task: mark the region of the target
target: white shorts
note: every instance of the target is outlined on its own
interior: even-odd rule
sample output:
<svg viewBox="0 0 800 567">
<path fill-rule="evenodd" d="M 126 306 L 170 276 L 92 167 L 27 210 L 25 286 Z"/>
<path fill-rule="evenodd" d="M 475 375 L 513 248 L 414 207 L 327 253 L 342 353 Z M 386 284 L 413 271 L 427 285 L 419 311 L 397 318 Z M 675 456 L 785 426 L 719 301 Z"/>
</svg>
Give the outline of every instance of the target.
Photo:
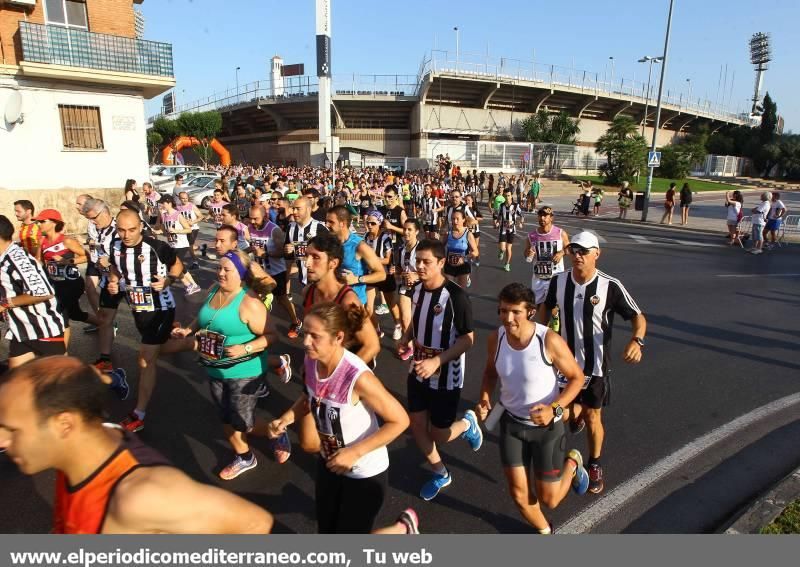
<svg viewBox="0 0 800 567">
<path fill-rule="evenodd" d="M 545 280 L 532 276 L 531 288 L 534 293 L 535 297 L 535 301 L 537 305 L 544 303 L 545 299 L 546 299 L 550 284 L 552 280 Z"/>
</svg>

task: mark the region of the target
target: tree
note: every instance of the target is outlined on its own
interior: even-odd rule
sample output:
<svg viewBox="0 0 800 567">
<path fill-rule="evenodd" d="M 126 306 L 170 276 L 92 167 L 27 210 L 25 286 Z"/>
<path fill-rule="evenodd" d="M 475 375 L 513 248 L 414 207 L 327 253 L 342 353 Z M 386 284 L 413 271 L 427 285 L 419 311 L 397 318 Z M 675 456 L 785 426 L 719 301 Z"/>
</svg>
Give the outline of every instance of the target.
<svg viewBox="0 0 800 567">
<path fill-rule="evenodd" d="M 211 142 L 222 129 L 222 117 L 220 113 L 216 111 L 208 111 L 206 112 L 186 112 L 181 114 L 176 121 L 181 134 L 195 138 L 200 142 L 199 146 L 195 147 L 195 151 L 203 162 L 205 168 L 210 160 L 212 151 L 210 147 Z"/>
<path fill-rule="evenodd" d="M 540 142 L 545 143 L 574 145 L 580 132 L 579 119 L 573 119 L 567 112 L 563 111 L 557 114 L 552 114 L 544 108 L 523 120 L 521 124 L 522 129 L 528 142 Z"/>
<path fill-rule="evenodd" d="M 600 167 L 600 172 L 605 178 L 606 184 L 618 184 L 624 181 L 633 181 L 636 173 L 644 170 L 646 166 L 647 142 L 638 132 L 638 125 L 632 118 L 625 116 L 617 116 L 604 135 L 597 141 L 596 148 L 598 152 L 606 155 L 608 162 Z"/>
<path fill-rule="evenodd" d="M 764 95 L 763 104 L 763 110 L 761 122 L 759 130 L 759 138 L 762 144 L 768 144 L 774 141 L 777 136 L 777 124 L 778 120 L 777 109 L 777 105 L 772 99 L 768 92 Z"/>
<path fill-rule="evenodd" d="M 709 138 L 708 126 L 703 125 L 680 141 L 662 148 L 662 152 L 660 172 L 663 176 L 678 180 L 686 178 L 695 164 L 702 162 L 707 153 L 707 146 Z"/>
<path fill-rule="evenodd" d="M 175 138 L 181 134 L 180 128 L 176 120 L 170 120 L 163 117 L 159 117 L 154 122 L 151 131 L 159 134 L 162 138 L 162 144 L 170 143 Z"/>
<path fill-rule="evenodd" d="M 151 163 L 155 163 L 157 158 L 158 151 L 162 146 L 163 142 L 163 138 L 161 134 L 153 129 L 148 131 L 146 140 Z"/>
<path fill-rule="evenodd" d="M 791 180 L 800 180 L 800 135 L 786 134 L 781 136 L 778 143 L 779 151 L 780 152 L 777 161 L 778 169 L 781 176 Z"/>
</svg>

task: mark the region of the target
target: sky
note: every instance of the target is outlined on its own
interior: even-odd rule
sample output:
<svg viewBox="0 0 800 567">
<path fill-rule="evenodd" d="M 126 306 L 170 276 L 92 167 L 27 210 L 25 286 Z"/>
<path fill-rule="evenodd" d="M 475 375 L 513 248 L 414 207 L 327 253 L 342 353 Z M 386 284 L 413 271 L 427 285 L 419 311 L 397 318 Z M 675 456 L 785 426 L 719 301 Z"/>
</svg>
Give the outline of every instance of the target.
<svg viewBox="0 0 800 567">
<path fill-rule="evenodd" d="M 636 62 L 645 55 L 656 56 L 663 51 L 669 0 L 501 0 L 485 1 L 405 0 L 397 3 L 380 0 L 332 0 L 332 69 L 335 76 L 358 74 L 397 74 L 416 75 L 425 54 L 435 47 L 456 53 L 456 26 L 463 60 L 489 51 L 490 56 L 532 61 L 588 71 L 607 77 L 613 72 L 616 85 L 621 77 L 641 81 L 647 77 L 647 65 Z M 304 63 L 308 74 L 315 74 L 315 0 L 146 0 L 141 7 L 146 19 L 145 39 L 172 43 L 178 105 L 235 87 L 237 66 L 240 84 L 267 79 L 270 57 L 280 54 L 285 64 Z M 796 26 L 800 18 L 800 0 L 675 0 L 664 88 L 709 100 L 723 101 L 730 110 L 749 110 L 756 75 L 749 60 L 748 41 L 753 32 L 771 33 L 773 58 L 765 75 L 762 92 L 768 91 L 785 120 L 787 130 L 800 131 L 800 97 L 791 95 L 800 87 L 796 66 L 800 52 L 800 35 Z M 147 116 L 160 111 L 160 97 L 147 102 Z M 723 89 L 725 73 L 727 64 L 727 86 Z"/>
</svg>

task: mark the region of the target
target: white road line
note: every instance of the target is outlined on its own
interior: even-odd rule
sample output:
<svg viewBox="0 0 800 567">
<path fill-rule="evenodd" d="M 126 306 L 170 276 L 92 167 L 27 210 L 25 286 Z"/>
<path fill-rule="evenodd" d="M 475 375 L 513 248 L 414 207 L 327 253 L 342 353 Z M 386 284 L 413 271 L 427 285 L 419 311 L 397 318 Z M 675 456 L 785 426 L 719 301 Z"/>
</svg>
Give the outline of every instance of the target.
<svg viewBox="0 0 800 567">
<path fill-rule="evenodd" d="M 725 278 L 758 278 L 781 277 L 799 277 L 800 273 L 787 273 L 783 274 L 717 274 L 714 276 Z"/>
<path fill-rule="evenodd" d="M 650 466 L 604 496 L 558 529 L 558 533 L 576 534 L 588 532 L 612 514 L 623 508 L 627 501 L 645 490 L 709 448 L 758 422 L 799 403 L 800 403 L 800 392 L 774 401 L 758 408 L 695 440 Z"/>
<path fill-rule="evenodd" d="M 628 234 L 629 237 L 639 243 L 646 244 L 652 244 L 652 242 L 644 236 L 632 234 Z"/>
<path fill-rule="evenodd" d="M 694 241 L 689 241 L 674 239 L 668 239 L 678 244 L 689 246 L 712 247 L 718 248 L 724 246 L 723 242 L 718 244 L 702 242 Z"/>
</svg>

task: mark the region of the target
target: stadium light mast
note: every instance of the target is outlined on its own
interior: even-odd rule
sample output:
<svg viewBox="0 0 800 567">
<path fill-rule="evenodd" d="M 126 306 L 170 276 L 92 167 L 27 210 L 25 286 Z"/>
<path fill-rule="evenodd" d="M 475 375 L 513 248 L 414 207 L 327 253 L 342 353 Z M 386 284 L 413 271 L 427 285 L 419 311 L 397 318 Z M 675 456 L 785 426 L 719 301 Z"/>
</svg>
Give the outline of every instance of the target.
<svg viewBox="0 0 800 567">
<path fill-rule="evenodd" d="M 645 107 L 644 118 L 642 122 L 642 137 L 644 137 L 649 105 L 650 89 L 652 71 L 652 67 L 653 63 L 660 63 L 663 59 L 659 57 L 646 56 L 638 60 L 639 63 L 644 63 L 649 62 L 649 67 Z"/>
<path fill-rule="evenodd" d="M 752 35 L 749 42 L 751 63 L 756 67 L 756 77 L 754 94 L 752 100 L 751 114 L 755 116 L 760 115 L 763 110 L 760 104 L 760 93 L 763 82 L 763 75 L 767 68 L 767 64 L 772 60 L 772 56 L 770 42 L 770 34 L 759 32 Z"/>
<path fill-rule="evenodd" d="M 459 62 L 460 54 L 460 34 L 459 29 L 457 26 L 452 29 L 455 31 L 456 35 L 456 72 L 458 73 Z"/>
<path fill-rule="evenodd" d="M 655 152 L 657 144 L 657 139 L 659 128 L 662 102 L 663 86 L 667 65 L 667 60 L 674 4 L 674 0 L 670 0 L 663 55 L 661 57 L 662 63 L 659 83 L 656 114 L 651 147 L 651 151 Z M 654 173 L 654 167 L 650 166 L 648 169 L 648 175 L 644 198 L 642 217 L 642 222 L 646 221 L 647 217 Z"/>
<path fill-rule="evenodd" d="M 328 159 L 328 151 L 330 151 L 330 157 L 332 174 L 335 179 L 335 141 L 332 135 L 331 120 L 331 107 L 332 103 L 331 80 L 331 0 L 316 0 L 316 48 L 318 87 L 318 142 L 324 147 L 325 159 Z"/>
</svg>

